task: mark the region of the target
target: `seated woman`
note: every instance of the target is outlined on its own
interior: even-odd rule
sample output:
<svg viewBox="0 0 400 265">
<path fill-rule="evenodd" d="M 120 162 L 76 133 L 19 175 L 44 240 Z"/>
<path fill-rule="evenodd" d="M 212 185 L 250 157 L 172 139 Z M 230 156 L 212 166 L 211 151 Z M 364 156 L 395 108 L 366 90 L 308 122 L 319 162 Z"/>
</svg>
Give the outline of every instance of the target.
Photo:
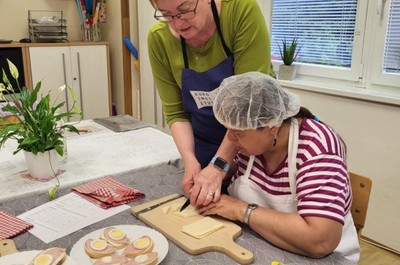
<svg viewBox="0 0 400 265">
<path fill-rule="evenodd" d="M 222 195 L 220 200 L 199 208 L 199 212 L 204 215 L 216 214 L 231 220 L 244 222 L 269 242 L 285 250 L 314 258 L 321 258 L 333 252 L 338 252 L 351 261 L 359 261 L 359 242 L 350 211 L 352 198 L 346 162 L 346 151 L 344 143 L 334 130 L 314 117 L 307 109 L 300 107 L 298 97 L 282 89 L 276 80 L 268 75 L 256 72 L 250 72 L 226 78 L 221 84 L 213 106 L 214 113 L 218 121 L 228 129 L 228 139 L 234 143 L 238 151 L 235 159 L 236 167 L 228 187 L 229 195 Z"/>
</svg>

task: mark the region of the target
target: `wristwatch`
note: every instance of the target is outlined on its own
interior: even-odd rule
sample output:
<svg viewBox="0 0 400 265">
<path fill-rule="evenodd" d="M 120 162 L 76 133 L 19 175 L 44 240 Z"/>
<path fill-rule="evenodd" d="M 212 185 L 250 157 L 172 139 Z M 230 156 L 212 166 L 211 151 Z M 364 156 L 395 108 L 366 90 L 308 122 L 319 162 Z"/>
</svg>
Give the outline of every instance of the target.
<svg viewBox="0 0 400 265">
<path fill-rule="evenodd" d="M 222 159 L 224 158 L 217 157 L 213 157 L 211 161 L 210 160 L 210 164 L 212 164 L 218 169 L 222 171 L 228 172 L 228 171 L 230 167 L 226 160 Z"/>
<path fill-rule="evenodd" d="M 255 209 L 258 208 L 258 205 L 253 203 L 252 203 L 248 204 L 248 205 L 244 215 L 244 223 L 249 224 L 249 220 L 251 212 Z"/>
</svg>

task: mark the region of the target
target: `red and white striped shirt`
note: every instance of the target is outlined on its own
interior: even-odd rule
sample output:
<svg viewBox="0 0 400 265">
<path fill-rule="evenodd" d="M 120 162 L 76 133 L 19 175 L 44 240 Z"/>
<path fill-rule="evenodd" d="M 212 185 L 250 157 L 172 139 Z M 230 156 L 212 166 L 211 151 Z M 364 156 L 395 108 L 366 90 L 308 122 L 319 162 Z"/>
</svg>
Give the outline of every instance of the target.
<svg viewBox="0 0 400 265">
<path fill-rule="evenodd" d="M 345 150 L 344 146 L 334 131 L 329 127 L 319 122 L 310 119 L 304 118 L 299 128 L 299 140 L 296 165 L 297 166 L 296 183 L 296 189 L 298 204 L 297 211 L 302 217 L 311 216 L 317 216 L 332 219 L 344 224 L 344 217 L 350 209 L 352 198 L 350 184 L 347 170 Z M 291 194 L 290 189 L 288 171 L 288 162 L 287 158 L 281 163 L 275 171 L 270 174 L 265 173 L 265 163 L 262 156 L 257 156 L 254 161 L 250 179 L 256 183 L 262 190 L 269 194 L 278 196 Z M 233 177 L 233 179 L 245 174 L 246 169 L 249 158 L 246 154 L 238 153 L 235 161 L 238 165 L 238 170 Z"/>
</svg>

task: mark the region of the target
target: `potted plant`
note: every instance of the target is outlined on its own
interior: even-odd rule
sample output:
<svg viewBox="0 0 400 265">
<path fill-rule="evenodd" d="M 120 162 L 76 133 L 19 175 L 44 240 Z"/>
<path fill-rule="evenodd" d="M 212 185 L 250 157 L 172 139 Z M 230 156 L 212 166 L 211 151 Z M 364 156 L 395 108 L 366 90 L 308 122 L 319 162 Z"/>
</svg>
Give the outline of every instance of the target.
<svg viewBox="0 0 400 265">
<path fill-rule="evenodd" d="M 295 77 L 296 73 L 296 69 L 295 65 L 292 65 L 296 58 L 301 48 L 302 47 L 298 47 L 298 43 L 297 38 L 293 38 L 291 42 L 288 42 L 285 37 L 282 42 L 282 46 L 283 47 L 279 46 L 279 49 L 281 57 L 283 64 L 279 66 L 279 76 L 278 74 L 279 79 L 286 80 L 293 80 Z"/>
<path fill-rule="evenodd" d="M 78 115 L 82 118 L 82 113 L 76 105 L 75 96 L 72 89 L 64 85 L 59 88 L 59 95 L 67 88 L 73 99 L 73 103 L 71 107 L 63 111 L 65 102 L 51 104 L 50 92 L 43 95 L 40 94 L 41 82 L 38 82 L 32 90 L 27 87 L 20 88 L 18 81 L 19 74 L 17 68 L 11 61 L 7 59 L 8 65 L 12 78 L 16 81 L 19 92 L 19 96 L 14 90 L 4 69 L 2 69 L 2 77 L 5 84 L 0 84 L 0 91 L 6 91 L 7 96 L 2 98 L 6 100 L 2 103 L 0 119 L 1 124 L 0 129 L 0 148 L 4 146 L 5 142 L 10 139 L 16 140 L 17 147 L 13 154 L 23 150 L 27 163 L 29 173 L 31 177 L 41 179 L 46 178 L 48 179 L 56 177 L 58 185 L 50 191 L 55 193 L 59 184 L 57 176 L 58 170 L 58 162 L 64 153 L 65 138 L 63 132 L 67 130 L 73 132 L 78 133 L 77 128 L 71 124 L 64 124 L 62 120 Z M 12 115 L 17 118 L 17 122 L 11 122 L 6 117 Z M 33 159 L 32 164 L 29 162 Z"/>
</svg>

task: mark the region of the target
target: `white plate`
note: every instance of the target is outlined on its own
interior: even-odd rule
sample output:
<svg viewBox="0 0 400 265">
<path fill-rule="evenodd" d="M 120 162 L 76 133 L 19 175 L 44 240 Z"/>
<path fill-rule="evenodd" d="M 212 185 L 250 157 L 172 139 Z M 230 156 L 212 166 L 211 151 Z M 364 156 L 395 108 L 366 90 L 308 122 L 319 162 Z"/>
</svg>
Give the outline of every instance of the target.
<svg viewBox="0 0 400 265">
<path fill-rule="evenodd" d="M 169 245 L 167 240 L 162 234 L 155 230 L 144 226 L 134 225 L 117 225 L 113 227 L 121 228 L 126 234 L 128 238 L 132 241 L 145 235 L 148 235 L 154 242 L 154 249 L 158 254 L 158 264 L 165 258 L 168 252 Z M 94 231 L 86 235 L 76 242 L 72 248 L 70 254 L 70 256 L 80 263 L 78 265 L 91 265 L 95 259 L 90 258 L 85 251 L 85 243 L 87 239 L 99 239 L 103 232 L 106 227 L 101 229 Z M 122 252 L 120 249 L 117 253 Z"/>
<path fill-rule="evenodd" d="M 30 251 L 25 251 L 13 253 L 2 257 L 0 257 L 0 265 L 23 265 L 27 264 L 34 259 L 35 256 L 39 254 L 42 250 L 34 250 Z M 68 256 L 63 264 L 64 265 L 78 265 L 78 263 L 72 258 Z"/>
</svg>

